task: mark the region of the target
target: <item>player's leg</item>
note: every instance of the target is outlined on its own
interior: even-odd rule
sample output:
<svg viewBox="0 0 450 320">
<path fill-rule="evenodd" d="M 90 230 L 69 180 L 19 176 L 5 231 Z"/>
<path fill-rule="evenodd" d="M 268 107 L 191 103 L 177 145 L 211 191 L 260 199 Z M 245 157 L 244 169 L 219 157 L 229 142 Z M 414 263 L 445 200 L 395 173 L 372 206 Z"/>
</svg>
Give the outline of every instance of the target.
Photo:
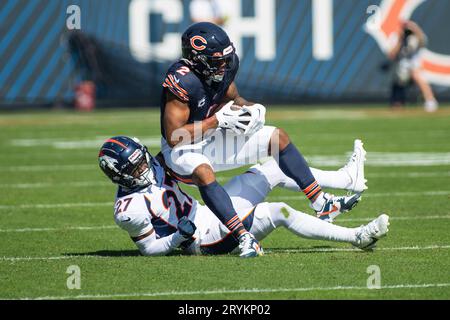
<svg viewBox="0 0 450 320">
<path fill-rule="evenodd" d="M 202 153 L 194 149 L 195 145 L 188 148 L 175 148 L 171 149 L 163 148 L 162 151 L 167 166 L 171 169 L 171 173 L 180 180 L 190 182 L 198 186 L 202 198 L 205 204 L 232 233 L 241 243 L 248 244 L 252 242 L 253 236 L 249 234 L 235 210 L 230 197 L 222 186 L 217 182 L 214 170 L 209 159 Z M 255 256 L 260 254 L 260 252 L 247 245 L 241 256 L 246 257 Z"/>
<path fill-rule="evenodd" d="M 420 89 L 425 101 L 424 106 L 425 110 L 428 112 L 433 112 L 437 110 L 438 108 L 438 103 L 433 93 L 433 91 L 431 87 L 421 74 L 420 69 L 416 69 L 412 71 L 412 78 L 419 88 Z"/>
<path fill-rule="evenodd" d="M 372 249 L 378 239 L 382 237 L 388 232 L 389 218 L 387 215 L 382 215 L 368 224 L 357 228 L 347 228 L 331 224 L 302 212 L 296 210 L 284 203 L 269 203 L 265 202 L 260 204 L 256 207 L 254 220 L 251 231 L 259 241 L 261 240 L 277 227 L 284 227 L 300 237 L 311 239 L 350 243 L 362 249 Z"/>
<path fill-rule="evenodd" d="M 310 201 L 310 205 L 316 212 L 318 217 L 332 223 L 334 218 L 343 212 L 349 211 L 356 205 L 360 198 L 360 194 L 356 194 L 348 197 L 337 197 L 326 193 L 322 191 L 321 187 L 314 176 L 305 159 L 294 145 L 290 141 L 289 137 L 285 131 L 281 129 L 276 129 L 273 133 L 269 145 L 270 153 L 277 161 L 284 174 L 294 180 Z"/>
<path fill-rule="evenodd" d="M 253 166 L 243 174 L 236 176 L 229 181 L 224 187 L 231 198 L 235 209 L 251 207 L 263 202 L 271 190 L 276 187 L 280 187 L 295 191 L 300 191 L 299 187 L 295 181 L 284 174 L 279 167 L 277 162 L 272 157 L 262 164 L 258 164 Z M 356 192 L 361 192 L 366 189 L 364 174 L 364 164 L 366 151 L 364 150 L 362 140 L 355 140 L 353 152 L 347 164 L 337 171 L 326 171 L 314 168 L 310 168 L 319 185 L 325 188 L 345 189 Z"/>
<path fill-rule="evenodd" d="M 240 209 L 251 208 L 264 201 L 268 193 L 276 186 L 271 184 L 271 180 L 261 169 L 262 166 L 258 164 L 252 167 L 244 173 L 233 177 L 229 182 L 224 185 L 224 188 L 229 195 L 233 203 L 234 208 L 239 212 Z"/>
<path fill-rule="evenodd" d="M 367 189 L 366 182 L 367 181 L 364 176 L 364 164 L 366 152 L 363 147 L 363 143 L 358 139 L 354 141 L 354 149 L 352 154 L 345 166 L 336 171 L 327 171 L 314 168 L 310 168 L 313 175 L 319 185 L 324 188 L 344 189 L 355 192 L 361 192 Z M 300 191 L 300 188 L 294 180 L 288 177 L 283 173 L 274 159 L 270 159 L 261 166 L 256 167 L 254 170 L 264 175 L 267 179 L 271 188 L 277 186 L 289 189 L 295 191 Z"/>
</svg>

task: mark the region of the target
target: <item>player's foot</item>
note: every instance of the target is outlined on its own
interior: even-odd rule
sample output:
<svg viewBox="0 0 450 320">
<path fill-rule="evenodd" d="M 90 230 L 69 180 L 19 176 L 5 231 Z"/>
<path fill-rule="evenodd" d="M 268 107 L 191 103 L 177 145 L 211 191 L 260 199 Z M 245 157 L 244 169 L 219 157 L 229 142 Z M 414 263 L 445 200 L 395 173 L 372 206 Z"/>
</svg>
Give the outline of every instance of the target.
<svg viewBox="0 0 450 320">
<path fill-rule="evenodd" d="M 364 148 L 361 140 L 357 139 L 354 142 L 354 150 L 347 164 L 342 168 L 340 170 L 347 172 L 351 179 L 351 183 L 346 189 L 353 192 L 362 192 L 367 189 L 366 183 L 367 181 L 364 176 L 364 163 L 366 159 L 366 152 Z"/>
<path fill-rule="evenodd" d="M 350 196 L 341 196 L 339 197 L 326 193 L 325 192 L 324 197 L 326 201 L 321 210 L 316 211 L 317 217 L 322 220 L 332 223 L 336 217 L 345 212 L 349 211 L 356 206 L 361 198 L 360 192 Z"/>
<path fill-rule="evenodd" d="M 381 238 L 385 236 L 389 230 L 388 227 L 390 225 L 389 220 L 389 215 L 383 214 L 377 218 L 366 225 L 361 226 L 357 232 L 356 237 L 357 238 L 356 242 L 352 244 L 356 247 L 363 250 L 373 250 L 376 246 L 377 241 Z"/>
<path fill-rule="evenodd" d="M 435 100 L 429 100 L 424 103 L 424 108 L 426 112 L 434 112 L 438 110 L 438 102 Z"/>
<path fill-rule="evenodd" d="M 239 238 L 239 247 L 241 251 L 240 257 L 247 258 L 259 256 L 260 256 L 264 255 L 262 247 L 260 246 L 258 242 L 253 235 L 249 232 L 244 232 Z"/>
</svg>

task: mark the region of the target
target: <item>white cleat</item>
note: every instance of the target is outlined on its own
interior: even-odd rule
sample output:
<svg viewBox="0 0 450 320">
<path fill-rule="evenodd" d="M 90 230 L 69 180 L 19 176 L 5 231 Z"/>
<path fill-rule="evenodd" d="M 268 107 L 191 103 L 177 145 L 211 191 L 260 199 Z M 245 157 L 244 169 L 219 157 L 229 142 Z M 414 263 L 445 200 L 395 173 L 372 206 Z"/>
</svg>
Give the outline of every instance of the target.
<svg viewBox="0 0 450 320">
<path fill-rule="evenodd" d="M 357 139 L 354 142 L 354 150 L 347 164 L 343 168 L 339 169 L 345 171 L 349 175 L 351 179 L 351 183 L 346 189 L 350 191 L 359 193 L 362 192 L 368 188 L 366 184 L 367 180 L 364 176 L 364 163 L 366 159 L 366 152 L 364 148 L 361 140 Z"/>
<path fill-rule="evenodd" d="M 331 194 L 325 193 L 324 197 L 326 201 L 323 206 L 319 211 L 316 211 L 316 217 L 329 223 L 333 223 L 334 219 L 343 213 L 347 212 L 353 209 L 358 203 L 361 199 L 361 193 L 357 193 L 353 195 L 347 196 L 335 196 Z"/>
<path fill-rule="evenodd" d="M 356 236 L 357 241 L 352 244 L 356 247 L 362 250 L 367 250 L 365 251 L 373 250 L 376 246 L 377 241 L 381 238 L 385 236 L 389 230 L 388 227 L 390 225 L 389 220 L 389 215 L 383 214 L 377 218 L 366 225 L 361 226 L 357 231 Z"/>
<path fill-rule="evenodd" d="M 244 232 L 239 238 L 239 248 L 241 251 L 240 257 L 244 258 L 248 258 L 253 257 L 262 256 L 264 253 L 262 248 L 254 236 L 249 232 Z"/>
</svg>

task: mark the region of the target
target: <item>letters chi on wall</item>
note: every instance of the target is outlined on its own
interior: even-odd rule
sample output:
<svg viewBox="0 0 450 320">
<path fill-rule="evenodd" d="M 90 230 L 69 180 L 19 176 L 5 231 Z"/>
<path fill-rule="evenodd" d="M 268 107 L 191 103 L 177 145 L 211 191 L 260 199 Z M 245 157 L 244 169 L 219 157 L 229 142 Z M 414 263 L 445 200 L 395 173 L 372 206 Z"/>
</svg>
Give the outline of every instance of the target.
<svg viewBox="0 0 450 320">
<path fill-rule="evenodd" d="M 253 100 L 283 103 L 298 103 L 307 101 L 377 100 L 388 96 L 390 75 L 379 70 L 398 34 L 401 18 L 411 18 L 423 28 L 428 37 L 428 47 L 422 53 L 420 60 L 424 76 L 434 85 L 439 99 L 450 99 L 450 42 L 445 31 L 450 29 L 450 22 L 445 13 L 450 12 L 450 2 L 437 0 L 301 0 L 227 0 L 225 8 L 228 18 L 225 27 L 237 49 L 241 62 L 237 83 L 243 95 Z M 190 23 L 188 0 L 36 0 L 7 0 L 0 3 L 0 54 L 3 64 L 0 74 L 0 105 L 50 103 L 73 100 L 75 86 L 84 78 L 97 82 L 97 98 L 119 106 L 138 104 L 157 106 L 164 74 L 169 64 L 180 57 L 180 35 Z M 69 45 L 68 39 L 75 32 L 82 33 L 84 41 L 79 43 L 80 49 L 88 44 L 95 45 L 94 61 L 86 61 L 74 47 Z"/>
</svg>

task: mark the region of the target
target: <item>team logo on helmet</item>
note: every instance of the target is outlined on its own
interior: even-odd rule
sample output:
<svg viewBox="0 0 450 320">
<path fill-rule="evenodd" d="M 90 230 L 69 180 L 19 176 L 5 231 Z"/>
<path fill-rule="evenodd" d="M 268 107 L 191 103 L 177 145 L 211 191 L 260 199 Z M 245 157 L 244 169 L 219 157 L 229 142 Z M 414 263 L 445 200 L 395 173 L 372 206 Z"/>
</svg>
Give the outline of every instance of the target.
<svg viewBox="0 0 450 320">
<path fill-rule="evenodd" d="M 206 39 L 201 36 L 196 35 L 190 39 L 191 46 L 196 50 L 201 51 L 207 48 L 206 47 L 207 42 Z M 199 41 L 204 44 L 202 45 L 198 45 L 195 43 L 197 39 Z"/>
</svg>

